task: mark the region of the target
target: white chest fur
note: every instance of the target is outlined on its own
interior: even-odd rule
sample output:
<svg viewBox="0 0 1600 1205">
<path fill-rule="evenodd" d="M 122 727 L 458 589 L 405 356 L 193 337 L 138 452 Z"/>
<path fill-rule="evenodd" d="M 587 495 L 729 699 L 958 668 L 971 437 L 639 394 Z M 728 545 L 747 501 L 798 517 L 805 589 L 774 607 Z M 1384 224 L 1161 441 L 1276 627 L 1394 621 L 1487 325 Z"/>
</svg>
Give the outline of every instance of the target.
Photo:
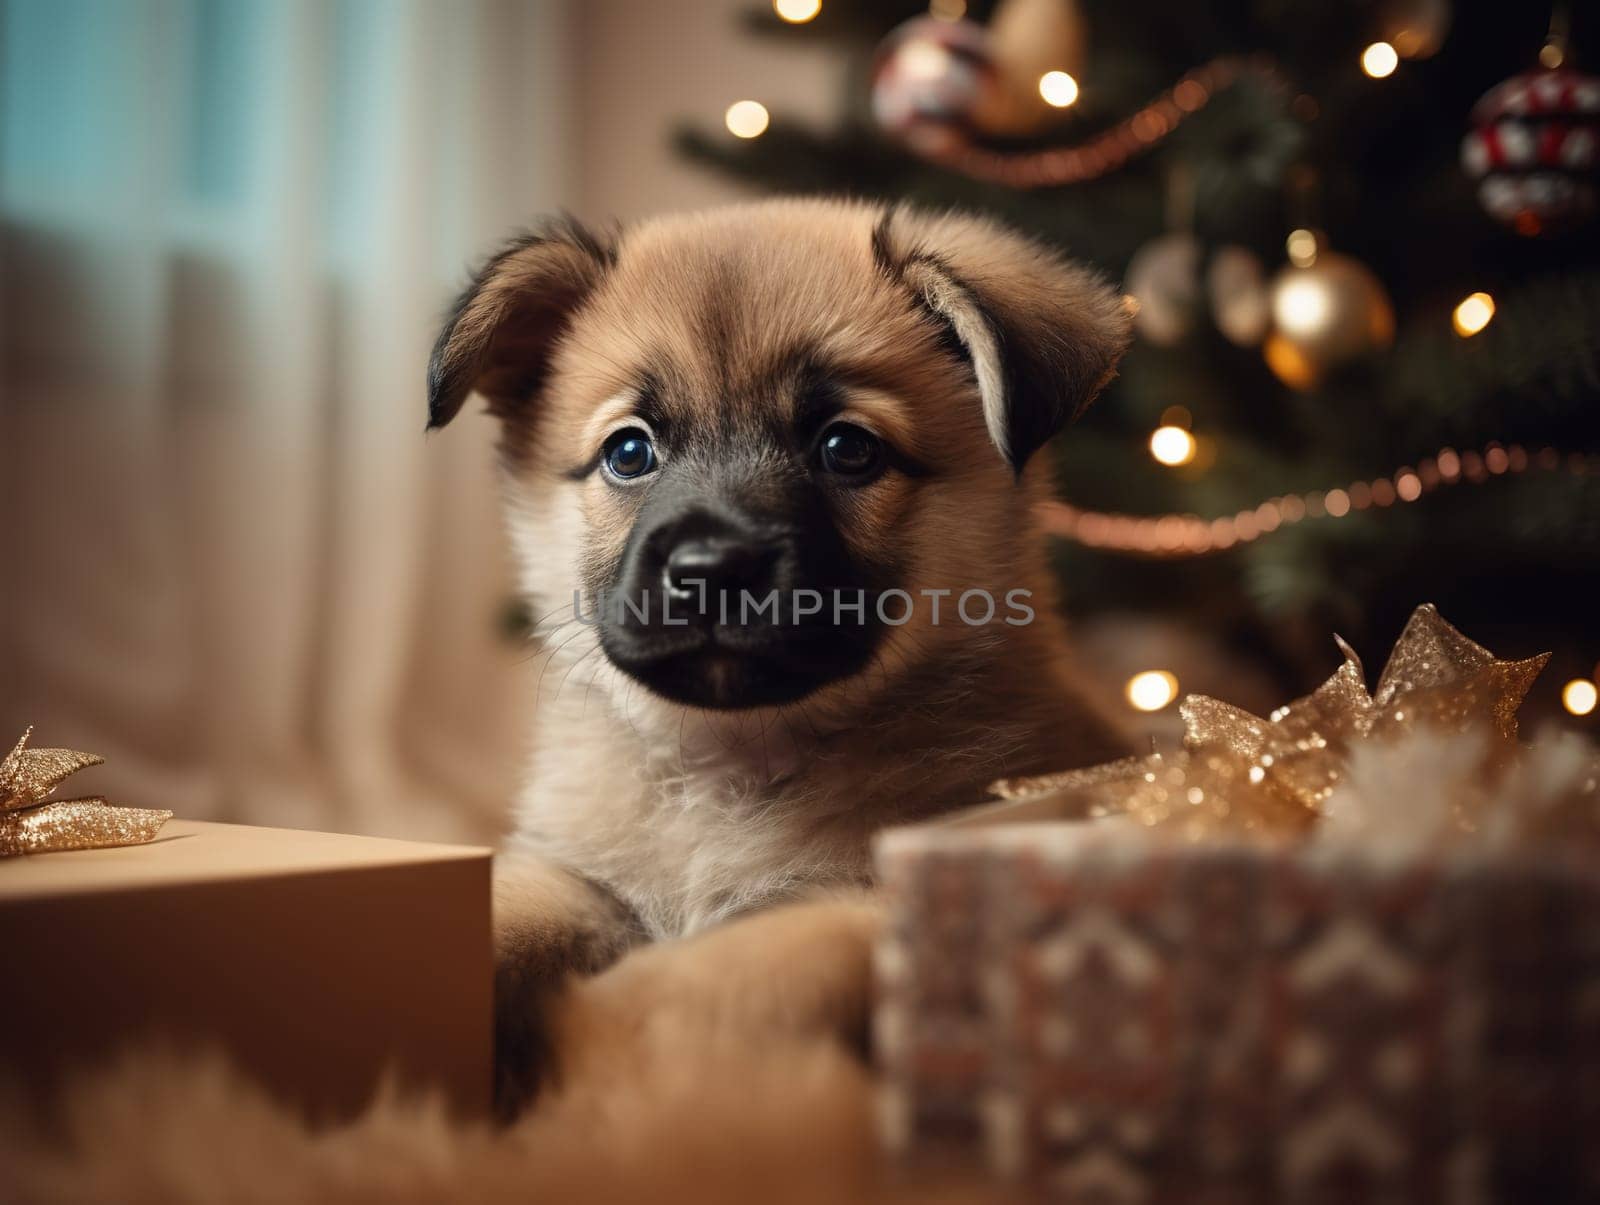
<svg viewBox="0 0 1600 1205">
<path fill-rule="evenodd" d="M 864 881 L 867 874 L 870 827 L 852 800 L 825 786 L 814 765 L 800 772 L 793 738 L 751 732 L 747 738 L 705 732 L 654 748 L 613 717 L 597 724 L 593 712 L 581 727 L 564 714 L 545 717 L 534 759 L 534 771 L 519 810 L 521 835 L 535 850 L 608 887 L 630 905 L 652 938 L 690 933 L 733 915 L 820 884 Z M 706 748 L 712 737 L 730 742 L 727 748 Z"/>
</svg>

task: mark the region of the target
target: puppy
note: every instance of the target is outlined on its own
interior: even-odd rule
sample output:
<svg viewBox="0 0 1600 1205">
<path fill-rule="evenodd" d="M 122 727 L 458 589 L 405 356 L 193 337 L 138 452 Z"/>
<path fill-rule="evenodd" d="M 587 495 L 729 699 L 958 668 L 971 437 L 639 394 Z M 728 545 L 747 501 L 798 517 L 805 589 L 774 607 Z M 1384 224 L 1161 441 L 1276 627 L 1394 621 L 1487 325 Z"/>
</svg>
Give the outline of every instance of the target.
<svg viewBox="0 0 1600 1205">
<path fill-rule="evenodd" d="M 1101 761 L 1127 753 L 1125 737 L 1075 681 L 1033 507 L 1051 489 L 1049 458 L 1035 455 L 1107 382 L 1129 336 L 1118 294 L 1047 248 L 985 220 L 823 200 L 781 200 L 649 221 L 608 240 L 567 221 L 512 242 L 477 274 L 442 330 L 429 367 L 430 427 L 444 426 L 476 390 L 502 422 L 502 468 L 511 539 L 546 650 L 530 778 L 497 870 L 498 1001 L 503 1100 L 533 1082 L 540 1001 L 567 974 L 598 972 L 636 942 L 693 934 L 744 912 L 869 881 L 869 839 L 878 829 L 977 802 L 992 779 Z M 764 958 L 753 992 L 771 997 L 782 952 Z M 730 967 L 708 966 L 704 978 L 725 992 Z"/>
</svg>

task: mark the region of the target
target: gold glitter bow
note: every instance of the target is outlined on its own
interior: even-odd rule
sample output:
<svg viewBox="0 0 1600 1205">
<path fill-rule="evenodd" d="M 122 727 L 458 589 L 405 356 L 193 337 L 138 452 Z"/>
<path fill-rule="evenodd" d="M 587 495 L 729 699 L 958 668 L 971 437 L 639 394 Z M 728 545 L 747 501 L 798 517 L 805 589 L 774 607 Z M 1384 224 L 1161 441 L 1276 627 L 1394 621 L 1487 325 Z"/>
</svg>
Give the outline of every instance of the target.
<svg viewBox="0 0 1600 1205">
<path fill-rule="evenodd" d="M 1516 751 L 1517 709 L 1550 654 L 1504 662 L 1448 624 L 1431 604 L 1415 610 L 1393 650 L 1374 691 L 1368 693 L 1360 658 L 1341 640 L 1345 660 L 1336 672 L 1311 694 L 1282 707 L 1264 719 L 1213 698 L 1191 694 L 1179 706 L 1185 725 L 1184 750 L 1033 778 L 1000 780 L 990 790 L 1003 799 L 1058 798 L 1084 818 L 1124 814 L 1147 826 L 1172 830 L 1189 839 L 1221 835 L 1277 839 L 1302 835 L 1316 822 L 1328 797 L 1340 783 L 1351 748 L 1364 740 L 1412 734 L 1421 728 L 1454 732 L 1485 726 L 1492 734 L 1490 758 L 1504 761 Z"/>
<path fill-rule="evenodd" d="M 152 840 L 173 813 L 169 811 L 116 807 L 97 797 L 50 801 L 50 797 L 61 783 L 79 770 L 104 762 L 96 755 L 63 749 L 27 749 L 30 727 L 0 764 L 0 856 L 138 844 Z"/>
</svg>

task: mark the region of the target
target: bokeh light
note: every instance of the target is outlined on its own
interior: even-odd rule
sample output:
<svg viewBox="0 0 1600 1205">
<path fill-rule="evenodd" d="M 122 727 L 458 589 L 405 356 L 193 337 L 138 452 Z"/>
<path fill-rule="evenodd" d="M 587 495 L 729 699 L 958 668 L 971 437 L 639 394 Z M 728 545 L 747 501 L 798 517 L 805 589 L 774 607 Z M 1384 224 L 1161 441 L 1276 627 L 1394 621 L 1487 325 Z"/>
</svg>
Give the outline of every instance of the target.
<svg viewBox="0 0 1600 1205">
<path fill-rule="evenodd" d="M 1133 675 L 1126 684 L 1125 695 L 1131 706 L 1140 711 L 1151 712 L 1159 711 L 1172 703 L 1178 695 L 1179 684 L 1175 675 L 1165 670 L 1148 670 Z"/>
<path fill-rule="evenodd" d="M 1586 716 L 1593 712 L 1600 699 L 1600 690 L 1592 680 L 1579 678 L 1569 681 L 1562 689 L 1562 703 L 1566 710 L 1574 716 Z"/>
<path fill-rule="evenodd" d="M 767 129 L 770 120 L 767 109 L 755 100 L 740 100 L 729 106 L 725 115 L 725 122 L 728 130 L 738 138 L 751 139 L 759 136 Z"/>
<path fill-rule="evenodd" d="M 784 21 L 793 24 L 800 24 L 811 21 L 819 14 L 821 7 L 821 0 L 773 0 L 773 7 L 777 16 Z"/>
<path fill-rule="evenodd" d="M 1477 334 L 1487 326 L 1495 315 L 1495 304 L 1491 295 L 1484 292 L 1474 292 L 1460 302 L 1453 311 L 1453 325 L 1457 334 L 1465 338 Z"/>
<path fill-rule="evenodd" d="M 1057 108 L 1066 108 L 1075 103 L 1079 96 L 1079 85 L 1073 76 L 1062 70 L 1052 70 L 1043 74 L 1039 81 L 1039 94 L 1050 105 Z"/>
<path fill-rule="evenodd" d="M 1362 52 L 1361 65 L 1366 74 L 1375 79 L 1385 78 L 1393 73 L 1399 62 L 1399 55 L 1391 44 L 1379 41 L 1370 45 Z"/>
<path fill-rule="evenodd" d="M 1174 467 L 1190 463 L 1195 458 L 1197 445 L 1194 436 L 1188 431 L 1176 425 L 1164 425 L 1156 429 L 1150 437 L 1149 446 L 1152 456 L 1161 464 Z"/>
<path fill-rule="evenodd" d="M 1292 230 L 1286 241 L 1286 253 L 1291 263 L 1298 267 L 1309 267 L 1315 262 L 1317 254 L 1317 237 L 1313 231 L 1303 228 Z"/>
</svg>

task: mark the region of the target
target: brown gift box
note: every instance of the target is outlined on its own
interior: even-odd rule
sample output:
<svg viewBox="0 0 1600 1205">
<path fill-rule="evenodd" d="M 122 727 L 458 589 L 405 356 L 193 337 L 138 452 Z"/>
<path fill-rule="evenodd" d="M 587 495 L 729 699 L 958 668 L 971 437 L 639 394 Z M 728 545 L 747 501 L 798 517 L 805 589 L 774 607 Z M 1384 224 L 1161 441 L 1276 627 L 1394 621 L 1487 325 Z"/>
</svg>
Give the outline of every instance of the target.
<svg viewBox="0 0 1600 1205">
<path fill-rule="evenodd" d="M 913 1164 L 982 1160 L 1005 1178 L 1065 1199 L 1115 1202 L 1556 1201 L 1600 1199 L 1600 874 L 1572 862 L 1466 856 L 1400 863 L 1225 845 L 1153 845 L 1093 822 L 897 830 L 881 838 L 876 857 L 893 915 L 879 952 L 876 1035 L 883 1076 L 882 1118 L 887 1141 Z"/>
<path fill-rule="evenodd" d="M 218 1050 L 284 1100 L 317 1120 L 351 1116 L 361 1109 L 386 1074 L 404 1087 L 436 1090 L 465 1115 L 487 1112 L 491 1080 L 490 852 L 486 849 L 175 820 L 151 844 L 43 854 L 0 860 L 0 955 L 7 985 L 0 1009 L 0 1068 L 42 1096 L 70 1069 L 100 1064 L 122 1047 L 160 1045 L 182 1050 Z"/>
</svg>

